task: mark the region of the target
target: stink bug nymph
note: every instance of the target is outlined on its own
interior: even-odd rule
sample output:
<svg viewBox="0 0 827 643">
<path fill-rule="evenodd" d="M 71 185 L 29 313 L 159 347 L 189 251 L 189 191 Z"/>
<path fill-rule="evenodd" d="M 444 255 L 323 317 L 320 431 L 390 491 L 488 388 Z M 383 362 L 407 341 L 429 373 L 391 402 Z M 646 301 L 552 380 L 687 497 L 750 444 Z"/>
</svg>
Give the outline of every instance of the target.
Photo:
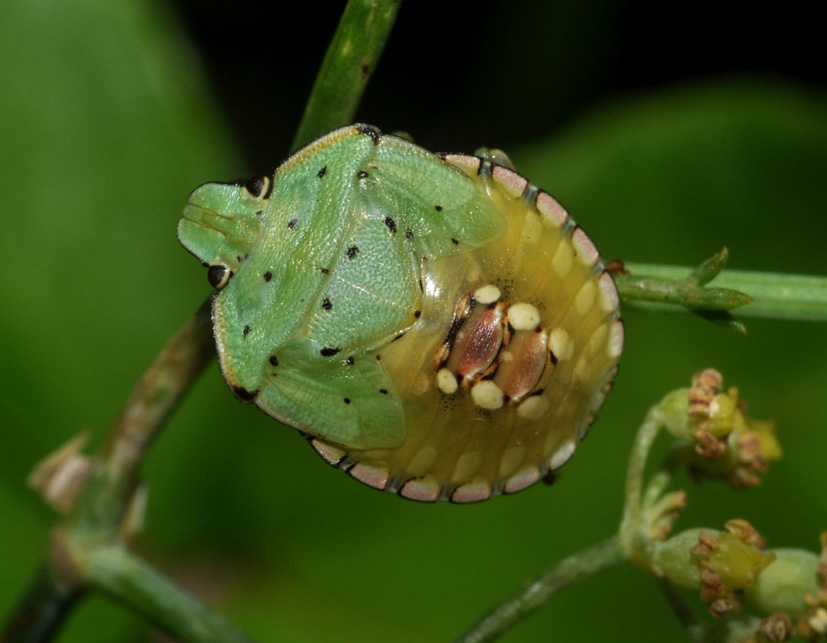
<svg viewBox="0 0 827 643">
<path fill-rule="evenodd" d="M 491 156 L 438 155 L 367 125 L 353 125 L 330 132 L 291 156 L 270 178 L 258 177 L 242 184 L 207 183 L 194 191 L 177 228 L 180 242 L 209 268 L 209 280 L 217 290 L 211 306 L 221 373 L 236 396 L 303 433 L 321 457 L 365 484 L 415 500 L 473 502 L 524 489 L 565 463 L 586 433 L 611 386 L 624 341 L 617 290 L 592 241 L 555 199 Z"/>
</svg>

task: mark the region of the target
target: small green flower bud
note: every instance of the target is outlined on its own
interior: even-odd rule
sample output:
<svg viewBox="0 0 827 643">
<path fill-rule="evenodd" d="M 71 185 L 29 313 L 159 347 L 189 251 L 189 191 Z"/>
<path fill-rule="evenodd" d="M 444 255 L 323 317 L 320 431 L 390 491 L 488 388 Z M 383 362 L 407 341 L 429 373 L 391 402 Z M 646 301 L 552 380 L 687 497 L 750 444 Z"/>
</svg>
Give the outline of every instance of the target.
<svg viewBox="0 0 827 643">
<path fill-rule="evenodd" d="M 818 557 L 814 552 L 798 549 L 785 548 L 770 550 L 776 557 L 775 561 L 764 570 L 753 586 L 745 590 L 744 595 L 745 603 L 765 614 L 776 612 L 784 612 L 795 618 L 801 617 L 809 610 L 805 595 L 818 596 L 819 590 L 816 571 Z"/>
<path fill-rule="evenodd" d="M 689 403 L 689 388 L 681 388 L 667 394 L 659 403 L 657 407 L 658 415 L 658 420 L 665 429 L 673 436 L 678 439 L 689 441 L 693 440 L 697 428 L 688 413 Z"/>
<path fill-rule="evenodd" d="M 760 476 L 768 469 L 768 462 L 781 458 L 781 449 L 775 434 L 775 423 L 747 418 L 736 388 L 732 387 L 725 392 L 721 392 L 722 376 L 712 368 L 694 374 L 691 388 L 676 390 L 664 397 L 657 408 L 658 420 L 665 429 L 677 439 L 672 455 L 686 462 L 692 474 L 698 479 L 705 478 L 722 480 L 737 489 L 760 485 Z"/>
<path fill-rule="evenodd" d="M 739 606 L 738 592 L 754 585 L 763 571 L 775 558 L 774 554 L 760 551 L 762 540 L 755 530 L 745 521 L 729 521 L 724 531 L 694 529 L 683 532 L 655 546 L 652 559 L 653 570 L 675 584 L 692 589 L 701 589 L 701 599 L 708 603 L 713 614 L 720 616 Z"/>
</svg>

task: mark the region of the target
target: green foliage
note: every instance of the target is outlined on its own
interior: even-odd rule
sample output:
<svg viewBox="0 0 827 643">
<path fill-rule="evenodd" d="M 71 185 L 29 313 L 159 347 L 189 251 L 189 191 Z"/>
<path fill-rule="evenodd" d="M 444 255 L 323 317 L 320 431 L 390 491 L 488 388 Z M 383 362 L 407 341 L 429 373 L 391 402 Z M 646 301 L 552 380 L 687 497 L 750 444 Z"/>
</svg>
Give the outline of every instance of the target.
<svg viewBox="0 0 827 643">
<path fill-rule="evenodd" d="M 325 467 L 298 436 L 232 399 L 215 368 L 209 369 L 153 449 L 144 471 L 150 487 L 146 531 L 137 548 L 261 640 L 350 641 L 356 632 L 367 640 L 446 640 L 541 568 L 612 533 L 620 517 L 622 480 L 633 432 L 646 408 L 700 367 L 715 365 L 737 384 L 756 415 L 777 419 L 784 455 L 759 488 L 733 495 L 709 484 L 693 491 L 679 527 L 723 523 L 737 514 L 757 526 L 770 545 L 812 548 L 827 513 L 823 484 L 827 413 L 822 388 L 827 337 L 820 325 L 750 320 L 744 338 L 685 316 L 666 317 L 627 312 L 627 346 L 617 383 L 592 433 L 557 484 L 470 507 L 417 505 L 371 491 Z M 200 71 L 200 64 L 174 20 L 151 3 L 8 1 L 0 19 L 0 131 L 4 161 L 0 182 L 7 269 L 0 291 L 0 427 L 0 516 L 5 527 L 0 538 L 0 610 L 8 611 L 43 555 L 53 516 L 22 483 L 33 463 L 85 427 L 99 437 L 154 354 L 210 292 L 201 270 L 179 247 L 173 230 L 189 191 L 203 181 L 249 174 L 231 145 Z M 827 201 L 827 98 L 818 90 L 777 79 L 732 77 L 657 89 L 612 101 L 574 121 L 560 136 L 508 151 L 520 172 L 553 192 L 573 212 L 608 258 L 693 265 L 726 243 L 732 268 L 823 274 L 824 205 Z M 510 634 L 508 641 L 561 640 L 675 640 L 681 629 L 647 578 L 623 568 L 562 594 Z M 145 626 L 108 602 L 94 598 L 71 618 L 62 640 L 87 642 L 134 639 Z M 614 619 L 595 618 L 610 600 Z M 274 163 L 288 150 L 273 150 Z"/>
</svg>

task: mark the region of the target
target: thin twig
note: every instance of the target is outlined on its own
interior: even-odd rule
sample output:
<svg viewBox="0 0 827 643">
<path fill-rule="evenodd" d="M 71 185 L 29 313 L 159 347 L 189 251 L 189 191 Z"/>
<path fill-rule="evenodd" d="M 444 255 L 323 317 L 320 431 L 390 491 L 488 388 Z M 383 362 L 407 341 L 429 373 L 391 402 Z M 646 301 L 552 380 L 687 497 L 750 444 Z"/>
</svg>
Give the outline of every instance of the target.
<svg viewBox="0 0 827 643">
<path fill-rule="evenodd" d="M 564 559 L 534 579 L 521 590 L 501 603 L 487 615 L 458 638 L 455 643 L 480 643 L 493 640 L 502 635 L 561 590 L 574 583 L 597 572 L 622 562 L 625 558 L 618 538 L 615 536 Z"/>
<path fill-rule="evenodd" d="M 44 565 L 31 584 L 0 635 L 1 643 L 46 643 L 56 634 L 74 605 L 84 592 L 78 588 L 69 586 L 53 573 L 49 566 Z"/>
<path fill-rule="evenodd" d="M 403 0 L 349 0 L 336 32 L 324 59 L 291 149 L 295 150 L 317 137 L 337 127 L 352 122 L 366 86 L 375 69 L 395 21 Z"/>
<path fill-rule="evenodd" d="M 165 421 L 215 354 L 208 300 L 189 321 L 173 336 L 138 382 L 118 416 L 110 427 L 99 456 L 94 460 L 91 472 L 75 511 L 68 519 L 72 539 L 92 538 L 97 540 L 103 534 L 117 533 L 139 481 L 139 468 L 148 447 L 163 426 Z"/>
<path fill-rule="evenodd" d="M 166 577 L 146 562 L 119 545 L 96 548 L 90 556 L 86 566 L 87 578 L 98 590 L 142 615 L 151 623 L 183 641 L 197 641 L 201 643 L 251 643 L 251 639 L 224 618 L 176 586 Z"/>
</svg>

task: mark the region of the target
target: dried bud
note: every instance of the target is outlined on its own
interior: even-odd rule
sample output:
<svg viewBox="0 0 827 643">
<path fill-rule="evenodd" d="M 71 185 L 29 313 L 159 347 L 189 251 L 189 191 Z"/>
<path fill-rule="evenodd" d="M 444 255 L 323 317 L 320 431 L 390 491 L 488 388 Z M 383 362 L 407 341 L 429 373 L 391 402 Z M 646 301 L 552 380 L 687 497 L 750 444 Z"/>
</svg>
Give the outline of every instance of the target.
<svg viewBox="0 0 827 643">
<path fill-rule="evenodd" d="M 795 633 L 795 628 L 790 618 L 787 614 L 781 612 L 770 615 L 763 620 L 752 639 L 756 643 L 773 643 L 786 641 L 792 638 Z"/>
<path fill-rule="evenodd" d="M 28 485 L 40 493 L 44 500 L 53 508 L 62 513 L 68 513 L 74 506 L 90 470 L 90 459 L 81 453 L 89 438 L 89 432 L 82 432 L 71 439 L 65 444 L 38 464 L 29 476 L 27 480 Z"/>
<path fill-rule="evenodd" d="M 691 387 L 689 393 L 689 399 L 688 412 L 690 416 L 702 418 L 708 418 L 710 414 L 709 409 L 714 396 L 720 391 L 723 379 L 722 375 L 717 370 L 709 368 L 699 372 L 693 375 Z"/>
</svg>

